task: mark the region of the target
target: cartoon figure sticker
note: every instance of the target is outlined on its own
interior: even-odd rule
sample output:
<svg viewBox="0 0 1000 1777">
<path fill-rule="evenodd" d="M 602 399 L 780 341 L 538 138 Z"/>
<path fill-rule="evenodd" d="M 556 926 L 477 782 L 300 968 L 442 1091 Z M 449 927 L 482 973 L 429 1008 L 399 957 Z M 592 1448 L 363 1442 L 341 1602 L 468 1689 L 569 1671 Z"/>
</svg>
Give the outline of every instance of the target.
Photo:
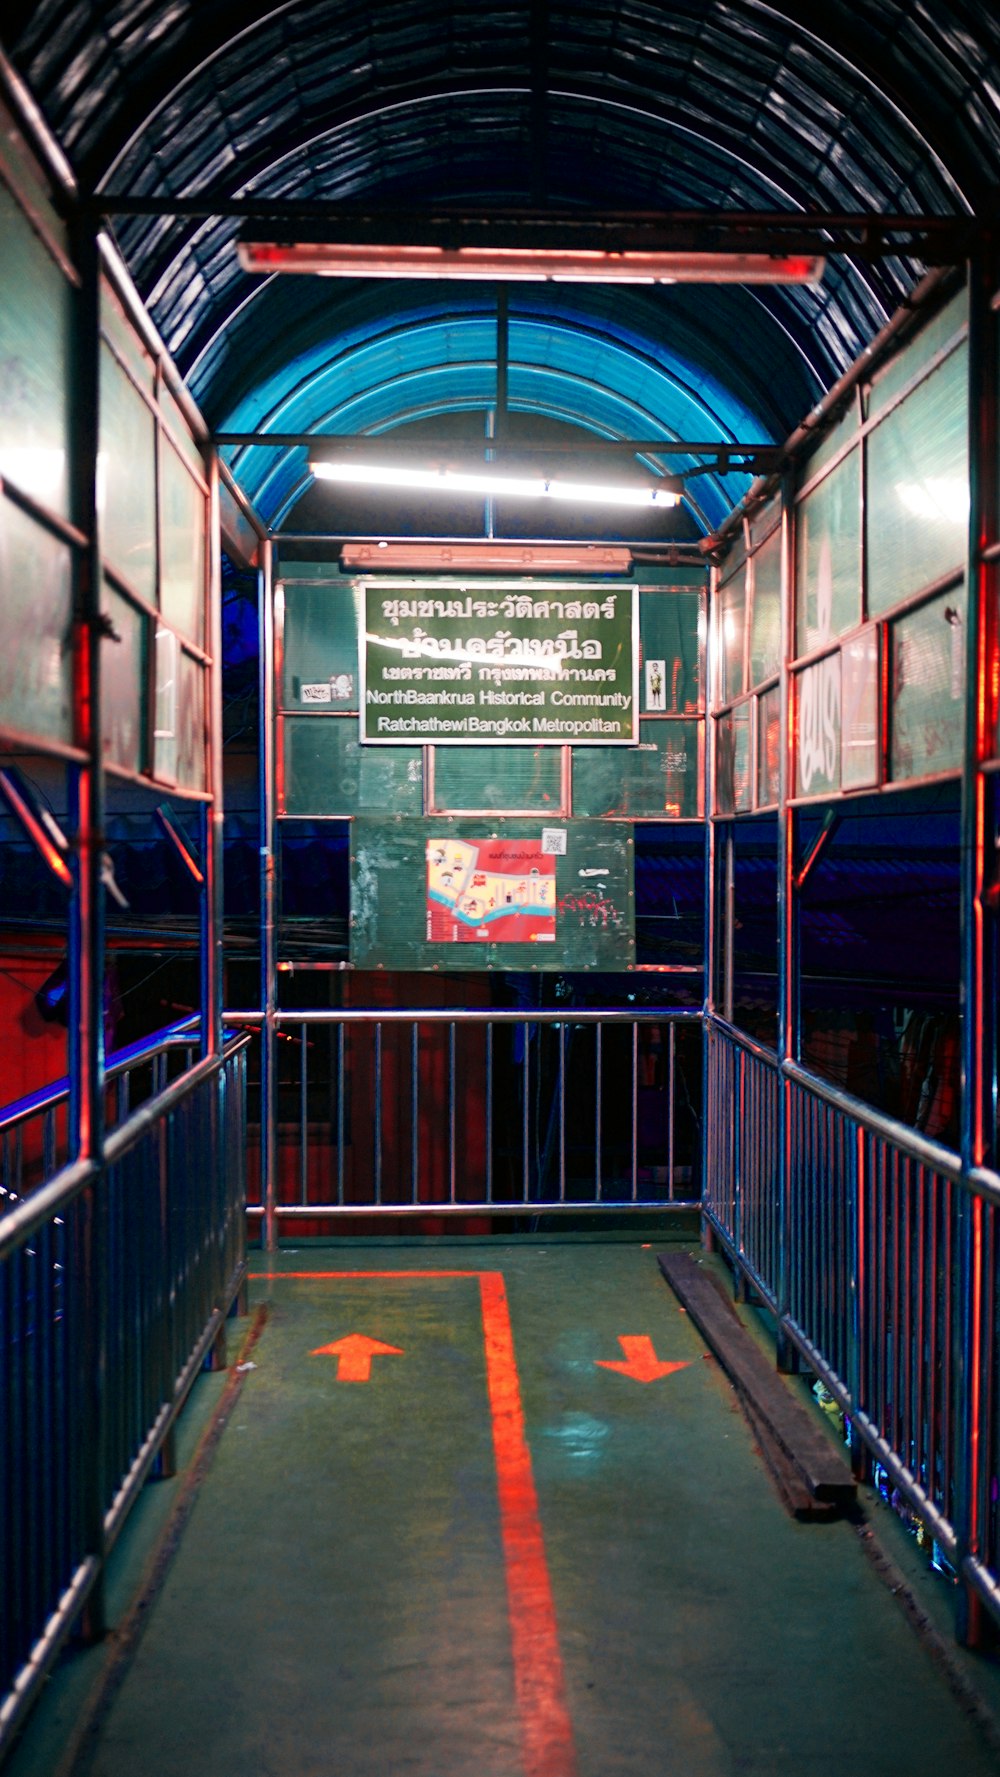
<svg viewBox="0 0 1000 1777">
<path fill-rule="evenodd" d="M 645 665 L 645 697 L 646 709 L 652 711 L 663 711 L 666 707 L 665 682 L 665 672 L 666 664 L 664 660 L 646 660 Z"/>
</svg>

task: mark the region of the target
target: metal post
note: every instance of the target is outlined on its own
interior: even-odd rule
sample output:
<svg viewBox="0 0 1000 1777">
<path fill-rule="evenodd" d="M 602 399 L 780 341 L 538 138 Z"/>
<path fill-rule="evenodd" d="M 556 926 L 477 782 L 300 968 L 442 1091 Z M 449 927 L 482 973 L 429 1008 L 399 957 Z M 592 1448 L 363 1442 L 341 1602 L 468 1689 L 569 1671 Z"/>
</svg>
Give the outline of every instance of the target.
<svg viewBox="0 0 1000 1777">
<path fill-rule="evenodd" d="M 715 787 L 716 727 L 712 712 L 715 701 L 714 684 L 715 636 L 714 630 L 719 572 L 714 566 L 709 577 L 706 615 L 703 678 L 705 721 L 703 808 L 705 828 L 704 876 L 702 1070 L 701 1193 L 703 1205 L 709 1201 L 716 1156 L 714 1133 L 715 1106 L 711 1062 L 713 1036 L 711 1025 L 716 999 L 716 870 Z M 711 1249 L 714 1239 L 702 1213 L 702 1244 Z"/>
<path fill-rule="evenodd" d="M 277 1064 L 276 860 L 275 707 L 273 546 L 269 538 L 261 542 L 261 567 L 259 576 L 260 698 L 259 792 L 260 820 L 260 984 L 262 1019 L 261 1042 L 261 1167 L 264 1214 L 263 1238 L 266 1251 L 273 1252 L 278 1248 L 277 1188 Z"/>
<path fill-rule="evenodd" d="M 989 786 L 981 767 L 994 753 L 996 733 L 997 566 L 983 558 L 998 535 L 997 321 L 991 306 L 998 280 L 997 242 L 990 237 L 969 264 L 968 438 L 970 503 L 966 631 L 966 727 L 961 805 L 961 870 L 962 1054 L 961 1153 L 964 1170 L 982 1165 L 993 1150 L 992 1084 L 995 1053 L 995 935 L 984 899 L 992 838 L 988 816 Z M 987 1554 L 988 1486 L 992 1443 L 989 1326 L 983 1297 L 988 1288 L 987 1256 L 992 1246 L 986 1222 L 998 1212 L 962 1185 L 958 1200 L 957 1230 L 960 1343 L 958 1353 L 962 1423 L 959 1431 L 957 1488 L 959 1555 L 977 1560 Z M 958 1610 L 959 1638 L 974 1646 L 981 1638 L 983 1607 L 966 1575 Z"/>
<path fill-rule="evenodd" d="M 73 402 L 71 455 L 74 519 L 89 541 L 78 554 L 74 630 L 74 739 L 88 758 L 73 774 L 75 878 L 70 915 L 69 954 L 69 1069 L 71 1084 L 70 1131 L 71 1157 L 104 1161 L 104 1049 L 103 1016 L 104 940 L 102 865 L 105 814 L 101 724 L 100 652 L 102 576 L 97 501 L 99 409 L 101 275 L 98 239 L 93 230 L 81 224 L 75 240 L 80 289 L 76 300 L 72 385 Z M 104 1634 L 104 1481 L 106 1331 L 106 1181 L 101 1173 L 87 1189 L 75 1226 L 74 1264 L 82 1307 L 77 1433 L 87 1551 L 98 1557 L 98 1576 L 88 1599 L 83 1625 L 87 1640 Z"/>
<path fill-rule="evenodd" d="M 795 652 L 795 531 L 794 478 L 788 473 L 782 482 L 781 552 L 780 737 L 777 898 L 778 918 L 778 998 L 777 1043 L 779 1065 L 798 1058 L 798 927 L 795 888 L 797 822 L 795 810 L 788 805 L 795 786 L 790 664 Z M 780 1268 L 775 1287 L 779 1314 L 778 1367 L 788 1370 L 797 1369 L 797 1356 L 782 1328 L 782 1319 L 788 1312 L 791 1270 L 795 1256 L 789 1250 L 791 1219 L 789 1195 L 792 1175 L 790 1082 L 779 1075 L 778 1175 L 776 1197 L 779 1220 L 777 1247 Z"/>
<path fill-rule="evenodd" d="M 213 662 L 209 671 L 208 750 L 208 783 L 213 801 L 202 809 L 202 851 L 204 880 L 200 895 L 202 998 L 201 1054 L 219 1055 L 222 1047 L 223 963 L 223 914 L 222 891 L 223 861 L 223 728 L 222 705 L 221 537 L 218 454 L 213 448 L 209 460 L 209 574 L 206 646 Z"/>
</svg>

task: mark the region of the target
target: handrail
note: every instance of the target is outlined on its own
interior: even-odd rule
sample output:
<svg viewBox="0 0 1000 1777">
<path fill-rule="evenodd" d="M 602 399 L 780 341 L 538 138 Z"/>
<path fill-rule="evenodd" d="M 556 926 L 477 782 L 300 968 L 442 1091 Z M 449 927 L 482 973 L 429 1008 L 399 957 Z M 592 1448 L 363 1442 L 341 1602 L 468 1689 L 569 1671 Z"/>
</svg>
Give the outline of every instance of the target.
<svg viewBox="0 0 1000 1777">
<path fill-rule="evenodd" d="M 728 1021 L 717 1014 L 711 1014 L 708 1027 L 723 1035 L 752 1054 L 765 1065 L 777 1072 L 779 1068 L 778 1058 L 775 1053 Z"/>
<path fill-rule="evenodd" d="M 105 1069 L 105 1081 L 110 1082 L 120 1077 L 133 1067 L 171 1049 L 188 1048 L 197 1040 L 197 1030 L 187 1028 L 198 1023 L 196 1018 L 168 1028 L 114 1053 L 115 1057 Z M 0 1108 L 0 1133 L 31 1117 L 54 1107 L 70 1097 L 70 1082 L 67 1075 L 37 1091 Z"/>
<path fill-rule="evenodd" d="M 63 1168 L 51 1179 L 0 1217 L 0 1262 L 28 1239 L 51 1218 L 68 1207 L 72 1202 L 98 1175 L 99 1167 L 95 1161 L 87 1159 L 75 1161 Z"/>
<path fill-rule="evenodd" d="M 385 1008 L 355 1008 L 290 1011 L 280 1011 L 275 1016 L 276 1025 L 300 1026 L 306 1024 L 378 1023 L 411 1025 L 415 1023 L 460 1024 L 500 1024 L 521 1025 L 527 1023 L 554 1025 L 664 1023 L 700 1023 L 703 1015 L 700 1009 L 664 1006 L 615 1008 L 601 1010 L 577 1008 L 470 1008 L 466 1007 L 413 1009 Z M 264 1021 L 261 1011 L 232 1011 L 222 1014 L 225 1026 L 259 1025 Z"/>
<path fill-rule="evenodd" d="M 84 1159 L 72 1162 L 0 1217 L 0 1261 L 28 1239 L 48 1220 L 65 1209 L 98 1175 L 100 1168 L 95 1160 Z M 221 1055 L 204 1058 L 156 1097 L 143 1105 L 118 1129 L 106 1139 L 103 1158 L 104 1166 L 111 1166 L 123 1158 L 143 1135 L 202 1083 L 220 1071 L 234 1054 L 249 1044 L 252 1037 L 247 1033 L 230 1039 Z"/>
<path fill-rule="evenodd" d="M 917 1131 L 876 1110 L 837 1086 L 822 1080 L 792 1060 L 785 1060 L 781 1069 L 784 1076 L 809 1091 L 835 1109 L 843 1112 L 872 1134 L 893 1146 L 907 1151 L 913 1159 L 955 1182 L 968 1181 L 968 1174 L 963 1172 L 960 1156 Z"/>
<path fill-rule="evenodd" d="M 220 1071 L 229 1058 L 251 1042 L 250 1032 L 232 1039 L 221 1055 L 205 1057 L 188 1070 L 156 1097 L 146 1102 L 121 1126 L 107 1136 L 104 1145 L 104 1159 L 108 1167 L 116 1164 L 135 1146 L 138 1140 L 168 1114 L 199 1085 Z"/>
<path fill-rule="evenodd" d="M 833 1108 L 849 1116 L 868 1132 L 909 1153 L 914 1159 L 955 1182 L 963 1181 L 985 1196 L 996 1196 L 1000 1191 L 1000 1178 L 985 1169 L 963 1173 L 960 1156 L 909 1125 L 900 1122 L 790 1059 L 780 1062 L 775 1054 L 717 1015 L 712 1013 L 708 1027 L 753 1054 L 765 1065 L 814 1095 Z"/>
</svg>

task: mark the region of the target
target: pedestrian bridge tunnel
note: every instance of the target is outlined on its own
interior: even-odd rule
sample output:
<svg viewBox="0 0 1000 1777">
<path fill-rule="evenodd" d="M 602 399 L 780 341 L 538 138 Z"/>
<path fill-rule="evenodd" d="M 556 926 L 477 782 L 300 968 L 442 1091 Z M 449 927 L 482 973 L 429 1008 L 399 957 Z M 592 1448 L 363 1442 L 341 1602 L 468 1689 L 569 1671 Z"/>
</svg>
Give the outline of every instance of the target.
<svg viewBox="0 0 1000 1777">
<path fill-rule="evenodd" d="M 545 0 L 505 13 L 323 0 L 147 18 L 54 0 L 7 7 L 0 46 L 0 1055 L 0 1348 L 5 1393 L 0 1753 L 63 1772 L 134 1767 L 150 1697 L 193 1699 L 160 1753 L 164 1774 L 190 1741 L 232 1759 L 211 1662 L 171 1623 L 218 1560 L 204 1632 L 235 1646 L 232 1598 L 245 1598 L 253 1646 L 238 1683 L 244 1749 L 275 1732 L 275 1769 L 318 1769 L 321 1743 L 361 1770 L 653 1771 L 674 1745 L 679 1768 L 807 1770 L 820 1758 L 797 1700 L 778 1724 L 758 1653 L 720 1653 L 751 1607 L 780 1647 L 822 1661 L 819 1621 L 837 1621 L 847 1657 L 825 1674 L 868 1764 L 905 1732 L 915 1773 L 954 1725 L 938 1693 L 925 1712 L 850 1528 L 786 1522 L 713 1351 L 655 1262 L 675 1242 L 736 1287 L 741 1328 L 819 1395 L 861 1481 L 890 1497 L 916 1534 L 884 1561 L 929 1555 L 952 1618 L 941 1659 L 988 1647 L 999 1619 L 997 947 L 1000 728 L 996 29 L 939 0 L 806 19 L 738 4 L 630 14 L 589 1 L 559 17 Z M 201 1373 L 250 1285 L 244 1368 Z M 139 1545 L 145 1521 L 162 1558 L 148 1643 Z M 82 1714 L 67 1652 L 82 1626 L 93 1645 Z M 254 1712 L 280 1672 L 289 1696 L 270 1728 Z M 99 1649 L 107 1626 L 121 1629 L 121 1684 Z M 281 1575 L 316 1561 L 323 1586 L 286 1587 Z M 252 1552 L 229 1523 L 270 1527 Z"/>
</svg>

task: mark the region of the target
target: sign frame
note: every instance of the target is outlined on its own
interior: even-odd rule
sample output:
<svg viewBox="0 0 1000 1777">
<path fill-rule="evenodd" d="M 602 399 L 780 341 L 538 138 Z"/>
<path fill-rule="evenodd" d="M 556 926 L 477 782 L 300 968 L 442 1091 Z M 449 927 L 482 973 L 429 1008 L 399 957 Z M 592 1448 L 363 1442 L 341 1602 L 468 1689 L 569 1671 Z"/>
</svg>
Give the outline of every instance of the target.
<svg viewBox="0 0 1000 1777">
<path fill-rule="evenodd" d="M 639 742 L 639 586 L 636 579 L 536 579 L 532 577 L 392 577 L 358 576 L 361 624 L 358 642 L 359 682 L 359 739 L 363 745 L 501 746 L 637 746 Z M 527 732 L 470 732 L 453 734 L 421 731 L 375 734 L 367 731 L 370 683 L 369 648 L 372 638 L 368 617 L 370 596 L 394 595 L 402 602 L 473 602 L 491 608 L 490 614 L 476 619 L 485 625 L 503 623 L 500 608 L 504 601 L 531 598 L 545 604 L 591 604 L 602 607 L 610 596 L 628 602 L 627 614 L 615 613 L 614 640 L 627 643 L 629 658 L 623 667 L 597 669 L 615 672 L 614 689 L 591 696 L 627 697 L 627 732 L 613 734 L 585 730 L 605 718 L 585 704 L 576 722 L 568 715 L 553 715 L 548 707 L 511 702 L 496 722 L 508 720 L 526 723 Z M 482 672 L 512 670 L 499 653 L 489 654 L 456 654 L 449 657 Z M 556 616 L 521 620 L 551 625 L 551 644 L 558 639 L 553 632 L 573 619 Z M 540 656 L 529 672 L 539 674 L 545 658 L 569 659 L 565 652 Z M 535 730 L 537 720 L 563 724 L 558 731 Z M 418 622 L 455 621 L 453 617 L 428 616 Z M 534 683 L 533 696 L 551 680 L 539 677 Z M 448 653 L 436 656 L 428 650 L 425 658 L 447 660 Z M 467 689 L 478 689 L 470 673 Z M 435 719 L 432 714 L 413 721 Z M 469 707 L 470 718 L 479 711 Z"/>
</svg>

